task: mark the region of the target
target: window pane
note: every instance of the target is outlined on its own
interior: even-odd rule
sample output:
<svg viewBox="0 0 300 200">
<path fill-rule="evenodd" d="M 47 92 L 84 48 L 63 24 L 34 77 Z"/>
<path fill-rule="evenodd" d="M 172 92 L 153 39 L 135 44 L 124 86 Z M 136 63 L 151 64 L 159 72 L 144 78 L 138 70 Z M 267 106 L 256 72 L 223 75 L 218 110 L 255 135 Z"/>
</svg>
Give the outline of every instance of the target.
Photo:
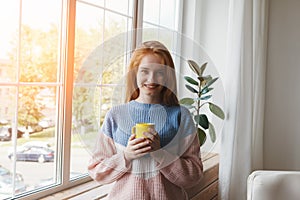
<svg viewBox="0 0 300 200">
<path fill-rule="evenodd" d="M 129 6 L 128 1 L 129 0 L 122 0 L 124 1 L 116 0 L 106 0 L 106 8 L 110 9 L 115 11 L 126 15 L 130 14 L 130 15 L 132 14 L 127 11 L 129 11 L 128 6 Z"/>
<path fill-rule="evenodd" d="M 8 158 L 8 150 L 12 148 L 10 140 L 11 142 L 12 131 L 11 126 L 14 114 L 15 103 L 16 89 L 15 87 L 10 87 L 0 86 L 0 97 L 1 101 L 0 114 L 1 117 L 0 122 L 0 199 L 4 199 L 4 197 L 8 197 L 12 196 L 13 191 L 12 182 L 13 170 Z M 22 191 L 26 191 L 26 187 L 23 187 Z M 19 184 L 24 183 L 21 179 Z M 26 184 L 21 184 L 24 185 Z"/>
<path fill-rule="evenodd" d="M 16 74 L 17 70 L 16 66 L 13 66 L 11 60 L 16 60 L 16 45 L 15 47 L 16 39 L 16 33 L 18 29 L 18 22 L 19 16 L 16 14 L 19 10 L 19 3 L 18 5 L 19 0 L 12 0 L 10 1 L 1 1 L 0 4 L 0 41 L 0 72 L 1 82 L 4 81 L 9 82 L 16 81 Z"/>
<path fill-rule="evenodd" d="M 121 86 L 117 86 L 123 83 L 125 68 L 127 61 L 127 54 L 130 41 L 130 37 L 127 31 L 131 29 L 131 18 L 109 11 L 104 8 L 96 7 L 82 3 L 77 3 L 77 9 L 76 24 L 75 59 L 74 80 L 72 113 L 73 117 L 72 122 L 71 166 L 70 178 L 75 174 L 83 174 L 87 172 L 87 165 L 81 163 L 88 163 L 92 149 L 94 148 L 95 142 L 99 128 L 107 111 L 111 108 L 112 103 L 114 99 L 112 94 L 119 88 L 120 93 L 114 98 L 120 101 L 120 94 L 124 93 Z M 119 5 L 126 3 L 126 9 L 128 8 L 127 1 L 120 0 L 111 2 L 106 1 L 106 5 L 110 6 L 110 9 L 120 12 L 127 12 L 125 9 L 121 11 Z"/>
<path fill-rule="evenodd" d="M 144 0 L 143 20 L 147 22 L 153 23 L 155 24 L 159 24 L 160 8 L 160 0 Z M 167 16 L 171 17 L 170 16 L 169 13 Z M 166 11 L 166 9 L 170 10 L 167 8 L 165 8 Z"/>
<path fill-rule="evenodd" d="M 26 86 L 19 88 L 18 129 L 18 135 L 16 152 L 11 151 L 8 155 L 11 161 L 14 161 L 13 157 L 15 157 L 17 163 L 16 166 L 17 171 L 23 175 L 24 181 L 28 187 L 27 189 L 29 190 L 55 183 L 56 171 L 57 164 L 56 137 L 57 139 L 56 130 L 56 119 L 57 115 L 56 110 L 57 105 L 56 102 L 56 87 Z"/>
<path fill-rule="evenodd" d="M 150 40 L 158 40 L 162 42 L 169 47 L 174 47 L 174 42 L 176 45 L 176 41 L 179 38 L 174 38 L 174 33 L 178 32 L 177 28 L 179 23 L 177 17 L 179 15 L 178 0 L 169 0 L 163 1 L 157 0 L 155 1 L 145 0 L 144 4 L 143 23 L 143 41 Z M 169 14 L 163 14 L 167 8 Z"/>
<path fill-rule="evenodd" d="M 20 69 L 21 81 L 31 82 L 48 81 L 56 81 L 58 60 L 59 35 L 58 31 L 59 31 L 61 4 L 60 0 L 50 0 L 46 1 L 34 0 L 25 0 L 22 4 L 22 16 L 21 39 L 21 46 Z M 39 9 L 33 9 L 33 6 Z"/>
<path fill-rule="evenodd" d="M 57 144 L 58 139 L 56 121 L 59 121 L 59 100 L 56 94 L 61 85 L 57 77 L 60 67 L 59 55 L 60 55 L 60 35 L 61 10 L 62 0 L 27 0 L 21 1 L 0 1 L 0 24 L 2 28 L 0 32 L 1 53 L 0 54 L 0 97 L 1 101 L 0 110 L 0 166 L 8 169 L 11 175 L 4 177 L 0 176 L 0 199 L 5 196 L 10 197 L 22 192 L 31 191 L 37 188 L 54 183 L 58 183 L 59 175 L 62 173 L 57 173 L 58 166 L 57 157 Z M 8 177 L 14 175 L 15 175 L 14 187 L 12 181 L 6 183 L 5 180 L 14 180 Z M 22 8 L 20 8 L 19 2 L 22 2 Z M 6 45 L 5 41 L 9 41 L 9 45 Z M 3 56 L 3 50 L 7 56 Z M 15 186 L 15 192 L 12 191 Z"/>
<path fill-rule="evenodd" d="M 177 12 L 176 4 L 177 0 L 161 0 L 160 4 L 161 3 L 160 7 L 161 11 L 160 18 L 160 25 L 161 25 L 170 29 L 175 29 L 176 18 L 177 14 L 176 12 Z M 168 10 L 168 14 L 164 14 L 166 9 Z"/>
<path fill-rule="evenodd" d="M 178 14 L 179 9 L 178 6 L 179 0 L 145 0 L 144 3 L 143 21 L 146 23 L 156 25 L 156 26 L 174 30 L 176 29 L 178 21 L 177 20 L 179 13 Z M 167 9 L 167 13 L 166 15 L 166 11 Z"/>
<path fill-rule="evenodd" d="M 127 31 L 131 29 L 131 19 L 129 19 L 123 16 L 107 11 L 106 13 L 105 24 L 105 40 L 110 39 L 118 34 L 123 34 Z"/>
</svg>

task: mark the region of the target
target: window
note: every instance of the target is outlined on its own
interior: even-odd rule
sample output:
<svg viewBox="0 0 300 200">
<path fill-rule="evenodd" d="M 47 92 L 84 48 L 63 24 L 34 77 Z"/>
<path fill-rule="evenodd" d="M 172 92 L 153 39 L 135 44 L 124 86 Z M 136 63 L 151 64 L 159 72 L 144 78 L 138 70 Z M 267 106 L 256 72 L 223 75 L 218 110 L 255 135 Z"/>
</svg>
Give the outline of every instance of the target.
<svg viewBox="0 0 300 200">
<path fill-rule="evenodd" d="M 161 34 L 161 30 L 172 31 L 178 31 L 180 26 L 179 20 L 174 20 L 180 11 L 180 0 L 138 0 L 29 0 L 8 0 L 0 2 L 0 47 L 0 96 L 0 168 L 12 175 L 0 174 L 0 199 L 12 197 L 17 198 L 37 198 L 89 180 L 86 173 L 86 168 L 93 146 L 93 142 L 105 114 L 112 105 L 123 102 L 122 95 L 124 91 L 124 77 L 131 53 L 137 43 L 150 39 L 159 39 L 166 43 L 169 48 L 175 48 L 174 44 L 175 38 Z M 162 14 L 166 7 L 171 12 L 166 15 Z"/>
</svg>

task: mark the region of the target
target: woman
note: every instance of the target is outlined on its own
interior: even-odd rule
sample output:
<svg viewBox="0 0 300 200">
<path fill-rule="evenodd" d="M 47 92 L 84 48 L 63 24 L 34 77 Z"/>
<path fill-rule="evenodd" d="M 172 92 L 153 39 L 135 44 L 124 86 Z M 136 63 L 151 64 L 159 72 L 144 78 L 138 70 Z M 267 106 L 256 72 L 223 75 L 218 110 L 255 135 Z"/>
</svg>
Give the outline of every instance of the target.
<svg viewBox="0 0 300 200">
<path fill-rule="evenodd" d="M 107 198 L 118 200 L 124 199 L 129 200 L 159 200 L 176 199 L 181 200 L 188 199 L 185 189 L 191 187 L 199 182 L 203 174 L 202 163 L 199 157 L 200 147 L 194 124 L 189 111 L 185 108 L 179 105 L 176 95 L 176 80 L 173 61 L 169 52 L 165 46 L 157 41 L 149 41 L 143 43 L 140 47 L 135 50 L 129 65 L 129 71 L 127 77 L 126 103 L 114 107 L 107 113 L 97 140 L 96 148 L 88 168 L 90 176 L 101 184 L 116 182 Z M 137 138 L 135 134 L 131 134 L 131 130 L 134 125 L 141 122 L 154 123 L 156 128 L 149 128 L 144 134 L 145 137 Z"/>
</svg>

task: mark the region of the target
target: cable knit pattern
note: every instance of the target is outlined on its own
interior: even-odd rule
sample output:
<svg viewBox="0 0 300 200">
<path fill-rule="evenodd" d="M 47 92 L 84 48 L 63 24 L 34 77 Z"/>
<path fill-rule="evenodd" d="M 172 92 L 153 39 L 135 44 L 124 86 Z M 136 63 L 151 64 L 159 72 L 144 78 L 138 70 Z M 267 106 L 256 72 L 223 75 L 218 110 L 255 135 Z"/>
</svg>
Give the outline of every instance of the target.
<svg viewBox="0 0 300 200">
<path fill-rule="evenodd" d="M 175 199 L 182 200 L 187 199 L 187 195 L 184 189 L 192 186 L 198 183 L 202 176 L 202 163 L 199 157 L 200 153 L 200 147 L 193 121 L 189 112 L 185 107 L 179 106 L 174 106 L 170 107 L 158 104 L 145 104 L 134 101 L 114 107 L 107 113 L 98 137 L 95 151 L 88 167 L 90 176 L 101 184 L 115 182 L 114 186 L 109 195 L 109 199 L 144 200 L 162 200 Z M 142 158 L 136 159 L 129 163 L 125 160 L 123 152 L 127 144 L 133 126 L 140 122 L 148 122 L 155 123 L 155 129 L 159 133 L 162 148 L 158 151 L 152 152 Z"/>
</svg>

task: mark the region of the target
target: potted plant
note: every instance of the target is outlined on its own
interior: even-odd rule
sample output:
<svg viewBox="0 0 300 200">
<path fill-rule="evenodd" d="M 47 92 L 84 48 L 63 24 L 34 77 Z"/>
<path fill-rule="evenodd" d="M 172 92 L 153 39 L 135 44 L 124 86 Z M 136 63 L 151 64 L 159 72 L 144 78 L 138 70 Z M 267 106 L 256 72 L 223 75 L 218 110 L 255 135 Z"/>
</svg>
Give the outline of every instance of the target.
<svg viewBox="0 0 300 200">
<path fill-rule="evenodd" d="M 201 109 L 205 106 L 208 106 L 210 112 L 219 118 L 224 120 L 225 116 L 223 110 L 217 105 L 209 101 L 212 96 L 210 93 L 214 88 L 212 86 L 218 79 L 218 77 L 213 78 L 211 75 L 204 75 L 203 73 L 207 66 L 207 62 L 200 67 L 196 62 L 192 60 L 187 60 L 188 64 L 192 71 L 196 75 L 197 79 L 195 79 L 189 76 L 184 76 L 184 78 L 187 83 L 185 86 L 188 90 L 194 94 L 194 97 L 186 97 L 181 99 L 179 103 L 190 109 L 192 116 L 194 120 L 200 142 L 201 146 L 205 143 L 207 136 L 207 131 L 213 144 L 216 140 L 216 135 L 214 125 L 210 121 L 205 113 L 201 113 Z"/>
</svg>

